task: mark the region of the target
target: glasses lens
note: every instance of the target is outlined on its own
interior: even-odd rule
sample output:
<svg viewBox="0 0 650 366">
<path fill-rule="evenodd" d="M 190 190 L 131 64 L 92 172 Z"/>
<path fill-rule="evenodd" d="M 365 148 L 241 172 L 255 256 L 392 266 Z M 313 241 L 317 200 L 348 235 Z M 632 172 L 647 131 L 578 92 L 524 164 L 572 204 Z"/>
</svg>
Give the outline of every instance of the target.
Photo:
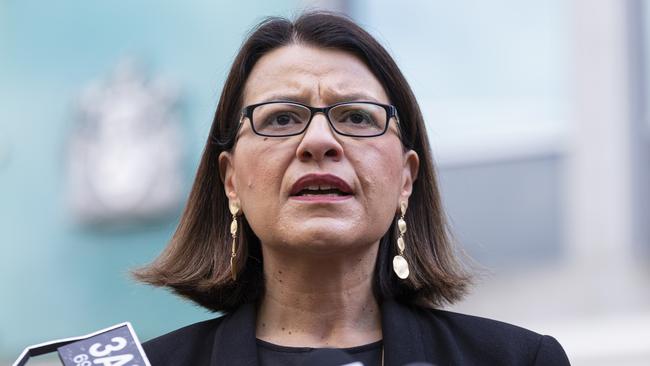
<svg viewBox="0 0 650 366">
<path fill-rule="evenodd" d="M 381 106 L 369 103 L 347 103 L 336 106 L 330 110 L 329 117 L 337 131 L 344 134 L 356 136 L 373 136 L 382 134 L 385 129 L 387 122 L 387 111 Z"/>
<path fill-rule="evenodd" d="M 263 135 L 276 136 L 282 136 L 302 133 L 309 120 L 310 114 L 310 110 L 302 106 L 289 103 L 270 103 L 255 107 L 252 114 L 252 122 L 256 132 Z"/>
</svg>

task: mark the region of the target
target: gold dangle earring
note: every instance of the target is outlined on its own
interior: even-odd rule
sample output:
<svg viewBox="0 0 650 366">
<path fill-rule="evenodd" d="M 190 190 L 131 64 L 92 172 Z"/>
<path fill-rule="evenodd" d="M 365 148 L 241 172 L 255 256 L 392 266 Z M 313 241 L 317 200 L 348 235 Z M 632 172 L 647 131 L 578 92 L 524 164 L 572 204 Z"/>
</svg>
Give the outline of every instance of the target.
<svg viewBox="0 0 650 366">
<path fill-rule="evenodd" d="M 232 238 L 232 244 L 230 261 L 231 275 L 233 281 L 236 281 L 237 277 L 237 270 L 235 261 L 237 253 L 237 236 L 238 226 L 237 217 L 240 210 L 240 206 L 239 202 L 233 201 L 229 201 L 229 210 L 232 215 L 232 219 L 230 227 L 230 231 Z"/>
<path fill-rule="evenodd" d="M 401 202 L 400 207 L 401 212 L 401 216 L 398 221 L 399 236 L 397 240 L 397 244 L 399 252 L 400 253 L 393 258 L 393 269 L 396 274 L 400 279 L 404 279 L 408 278 L 409 274 L 409 267 L 407 262 L 403 255 L 405 247 L 404 236 L 406 232 L 406 226 L 405 215 L 407 207 L 407 202 Z"/>
</svg>

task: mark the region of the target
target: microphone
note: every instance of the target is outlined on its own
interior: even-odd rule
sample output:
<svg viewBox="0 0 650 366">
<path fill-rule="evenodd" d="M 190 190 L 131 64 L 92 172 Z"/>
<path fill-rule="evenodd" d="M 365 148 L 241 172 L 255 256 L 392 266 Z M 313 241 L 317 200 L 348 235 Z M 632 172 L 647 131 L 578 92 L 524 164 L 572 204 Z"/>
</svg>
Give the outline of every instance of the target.
<svg viewBox="0 0 650 366">
<path fill-rule="evenodd" d="M 151 366 L 133 328 L 129 322 L 124 322 L 111 327 L 100 330 L 84 336 L 55 340 L 27 347 L 11 366 L 24 366 L 30 357 L 57 351 L 63 366 L 88 366 L 92 365 L 115 366 Z"/>
<path fill-rule="evenodd" d="M 349 355 L 343 351 L 335 349 L 319 349 L 313 351 L 301 364 L 305 366 L 309 365 L 310 366 L 364 366 L 363 363 L 356 361 Z"/>
</svg>

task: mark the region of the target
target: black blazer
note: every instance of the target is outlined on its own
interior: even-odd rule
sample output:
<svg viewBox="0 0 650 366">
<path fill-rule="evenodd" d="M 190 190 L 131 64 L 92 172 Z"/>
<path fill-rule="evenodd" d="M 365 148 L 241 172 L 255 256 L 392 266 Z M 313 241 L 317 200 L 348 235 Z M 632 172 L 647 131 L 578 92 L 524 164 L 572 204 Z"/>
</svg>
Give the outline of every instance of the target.
<svg viewBox="0 0 650 366">
<path fill-rule="evenodd" d="M 412 362 L 429 362 L 437 366 L 456 365 L 551 365 L 556 366 L 569 365 L 568 359 L 560 344 L 552 337 L 538 334 L 516 326 L 492 320 L 445 311 L 416 308 L 388 300 L 381 304 L 384 357 L 386 366 L 400 366 Z M 234 312 L 218 318 L 190 325 L 146 342 L 143 346 L 152 366 L 182 366 L 186 365 L 199 366 L 254 366 L 258 365 L 255 332 L 256 311 L 253 304 L 245 304 Z"/>
</svg>

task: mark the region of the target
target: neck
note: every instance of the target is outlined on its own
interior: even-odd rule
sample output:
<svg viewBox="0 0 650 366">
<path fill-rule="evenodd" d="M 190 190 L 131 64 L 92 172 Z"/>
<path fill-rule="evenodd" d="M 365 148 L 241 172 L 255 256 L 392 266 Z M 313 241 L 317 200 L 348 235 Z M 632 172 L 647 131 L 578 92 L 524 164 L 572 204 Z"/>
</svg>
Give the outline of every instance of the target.
<svg viewBox="0 0 650 366">
<path fill-rule="evenodd" d="M 265 293 L 259 306 L 256 331 L 257 338 L 273 343 L 287 346 L 345 348 L 374 342 L 382 338 L 379 307 L 372 291 L 373 278 L 378 242 L 370 247 L 358 252 L 335 255 L 327 255 L 301 256 L 295 253 L 279 253 L 271 249 L 263 248 L 265 280 Z"/>
</svg>

